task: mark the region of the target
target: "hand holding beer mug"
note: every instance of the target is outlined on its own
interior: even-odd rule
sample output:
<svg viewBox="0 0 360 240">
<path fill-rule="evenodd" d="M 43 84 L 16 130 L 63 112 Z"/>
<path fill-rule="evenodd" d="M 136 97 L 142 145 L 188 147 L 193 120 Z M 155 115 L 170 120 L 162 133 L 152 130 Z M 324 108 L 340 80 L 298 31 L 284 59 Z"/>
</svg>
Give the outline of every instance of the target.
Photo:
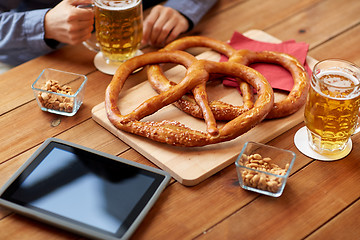
<svg viewBox="0 0 360 240">
<path fill-rule="evenodd" d="M 360 68 L 349 62 L 341 60 L 329 59 L 317 63 L 314 67 L 311 82 L 311 87 L 308 94 L 305 109 L 305 124 L 308 134 L 308 139 L 310 148 L 321 155 L 329 155 L 341 153 L 351 141 L 351 136 L 359 131 L 358 124 L 360 101 Z"/>
<path fill-rule="evenodd" d="M 138 53 L 142 38 L 143 19 L 142 2 L 141 0 L 94 0 L 95 22 L 96 39 L 91 39 L 83 44 L 91 50 L 100 51 L 96 56 L 94 60 L 94 64 L 99 70 L 109 74 L 114 74 L 119 65 L 123 62 L 142 53 Z"/>
</svg>

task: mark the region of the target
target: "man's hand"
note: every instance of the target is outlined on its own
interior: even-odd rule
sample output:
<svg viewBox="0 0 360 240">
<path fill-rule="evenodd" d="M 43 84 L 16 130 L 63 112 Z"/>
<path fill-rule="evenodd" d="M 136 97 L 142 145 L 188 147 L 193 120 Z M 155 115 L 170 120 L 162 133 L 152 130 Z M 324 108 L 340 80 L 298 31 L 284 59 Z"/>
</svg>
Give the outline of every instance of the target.
<svg viewBox="0 0 360 240">
<path fill-rule="evenodd" d="M 80 43 L 90 38 L 93 29 L 94 19 L 94 11 L 90 8 L 77 8 L 76 5 L 82 5 L 91 4 L 93 0 L 64 0 L 48 12 L 45 16 L 45 39 L 53 39 L 63 43 L 71 44 L 72 45 Z"/>
<path fill-rule="evenodd" d="M 143 44 L 149 44 L 155 46 L 163 46 L 177 38 L 180 34 L 187 31 L 189 27 L 188 20 L 181 14 L 177 11 L 171 8 L 162 6 L 163 5 L 158 5 L 153 8 L 148 16 L 144 21 L 143 34 Z"/>
</svg>

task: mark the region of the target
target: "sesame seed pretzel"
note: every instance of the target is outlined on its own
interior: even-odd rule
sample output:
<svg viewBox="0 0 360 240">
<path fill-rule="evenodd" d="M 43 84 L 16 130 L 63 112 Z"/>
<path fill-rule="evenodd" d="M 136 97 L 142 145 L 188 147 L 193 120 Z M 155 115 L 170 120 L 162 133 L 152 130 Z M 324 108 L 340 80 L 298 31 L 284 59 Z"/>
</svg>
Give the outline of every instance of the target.
<svg viewBox="0 0 360 240">
<path fill-rule="evenodd" d="M 154 140 L 159 142 L 177 146 L 192 147 L 208 145 L 231 140 L 241 135 L 249 130 L 263 120 L 272 108 L 274 100 L 273 90 L 265 78 L 258 72 L 244 65 L 233 62 L 225 62 L 221 63 L 204 60 L 198 60 L 193 56 L 183 51 L 158 51 L 144 54 L 140 56 L 130 59 L 120 65 L 107 88 L 105 96 L 105 107 L 108 118 L 113 125 L 118 129 Z M 143 66 L 161 63 L 173 63 L 180 64 L 186 67 L 187 71 L 185 77 L 177 84 L 170 87 L 159 94 L 143 102 L 135 109 L 127 115 L 122 115 L 117 105 L 119 94 L 126 80 L 133 71 Z M 218 129 L 214 115 L 209 106 L 205 89 L 205 84 L 209 79 L 209 74 L 221 74 L 241 79 L 249 84 L 256 89 L 258 93 L 258 97 L 252 108 L 233 119 Z M 207 132 L 200 131 L 191 129 L 176 121 L 172 121 L 164 120 L 160 122 L 142 122 L 141 119 L 178 100 L 189 91 L 193 91 L 195 101 L 200 107 L 207 126 Z"/>
<path fill-rule="evenodd" d="M 200 36 L 192 36 L 177 39 L 164 47 L 163 51 L 176 50 L 185 50 L 192 47 L 206 47 L 216 51 L 228 57 L 230 62 L 236 62 L 248 66 L 253 63 L 263 62 L 264 63 L 271 63 L 280 65 L 290 72 L 294 80 L 294 86 L 286 98 L 278 102 L 275 102 L 273 108 L 267 116 L 268 119 L 285 117 L 294 113 L 300 109 L 305 103 L 309 85 L 309 80 L 306 71 L 300 62 L 294 57 L 284 53 L 268 51 L 256 52 L 244 49 L 240 50 L 236 50 L 228 44 L 211 38 Z M 238 80 L 241 91 L 243 95 L 244 106 L 235 106 L 218 101 L 214 101 L 210 103 L 211 108 L 214 114 L 215 119 L 220 120 L 230 120 L 238 116 L 252 107 L 252 103 L 254 98 L 252 94 L 253 92 L 246 82 Z M 148 78 L 152 86 L 157 92 L 161 92 L 167 89 L 174 84 L 165 77 L 159 65 L 149 67 L 148 72 Z M 184 97 L 175 104 L 175 105 L 184 111 L 196 117 L 202 118 L 201 112 L 195 101 L 190 97 Z"/>
</svg>

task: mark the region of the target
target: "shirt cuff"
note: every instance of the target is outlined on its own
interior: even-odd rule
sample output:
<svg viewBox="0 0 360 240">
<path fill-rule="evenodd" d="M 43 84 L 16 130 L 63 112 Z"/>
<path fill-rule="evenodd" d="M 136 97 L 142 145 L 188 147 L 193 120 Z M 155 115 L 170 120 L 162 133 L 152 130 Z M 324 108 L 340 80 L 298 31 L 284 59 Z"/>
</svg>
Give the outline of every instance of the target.
<svg viewBox="0 0 360 240">
<path fill-rule="evenodd" d="M 44 51 L 49 52 L 53 50 L 51 47 L 46 44 L 44 36 L 45 36 L 44 23 L 45 16 L 46 14 L 50 9 L 42 9 L 38 10 L 35 10 L 26 12 L 24 24 L 24 30 L 25 36 L 27 40 L 28 46 L 40 52 Z"/>
</svg>

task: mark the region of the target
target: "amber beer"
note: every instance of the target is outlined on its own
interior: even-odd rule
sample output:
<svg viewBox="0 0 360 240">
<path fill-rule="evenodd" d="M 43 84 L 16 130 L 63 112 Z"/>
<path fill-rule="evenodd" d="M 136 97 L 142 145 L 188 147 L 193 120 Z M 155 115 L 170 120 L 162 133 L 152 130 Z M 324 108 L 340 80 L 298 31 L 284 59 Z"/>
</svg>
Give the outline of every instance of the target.
<svg viewBox="0 0 360 240">
<path fill-rule="evenodd" d="M 357 129 L 358 118 L 360 103 L 360 71 L 359 67 L 347 62 L 339 60 L 326 60 L 315 65 L 311 82 L 311 87 L 309 91 L 305 108 L 305 123 L 308 131 L 310 147 L 321 154 L 334 154 L 343 150 L 351 136 Z"/>
<path fill-rule="evenodd" d="M 96 36 L 102 53 L 107 63 L 114 63 L 118 62 L 120 63 L 134 56 L 139 48 L 142 38 L 142 4 L 141 0 L 94 0 L 95 8 L 95 20 Z"/>
</svg>

